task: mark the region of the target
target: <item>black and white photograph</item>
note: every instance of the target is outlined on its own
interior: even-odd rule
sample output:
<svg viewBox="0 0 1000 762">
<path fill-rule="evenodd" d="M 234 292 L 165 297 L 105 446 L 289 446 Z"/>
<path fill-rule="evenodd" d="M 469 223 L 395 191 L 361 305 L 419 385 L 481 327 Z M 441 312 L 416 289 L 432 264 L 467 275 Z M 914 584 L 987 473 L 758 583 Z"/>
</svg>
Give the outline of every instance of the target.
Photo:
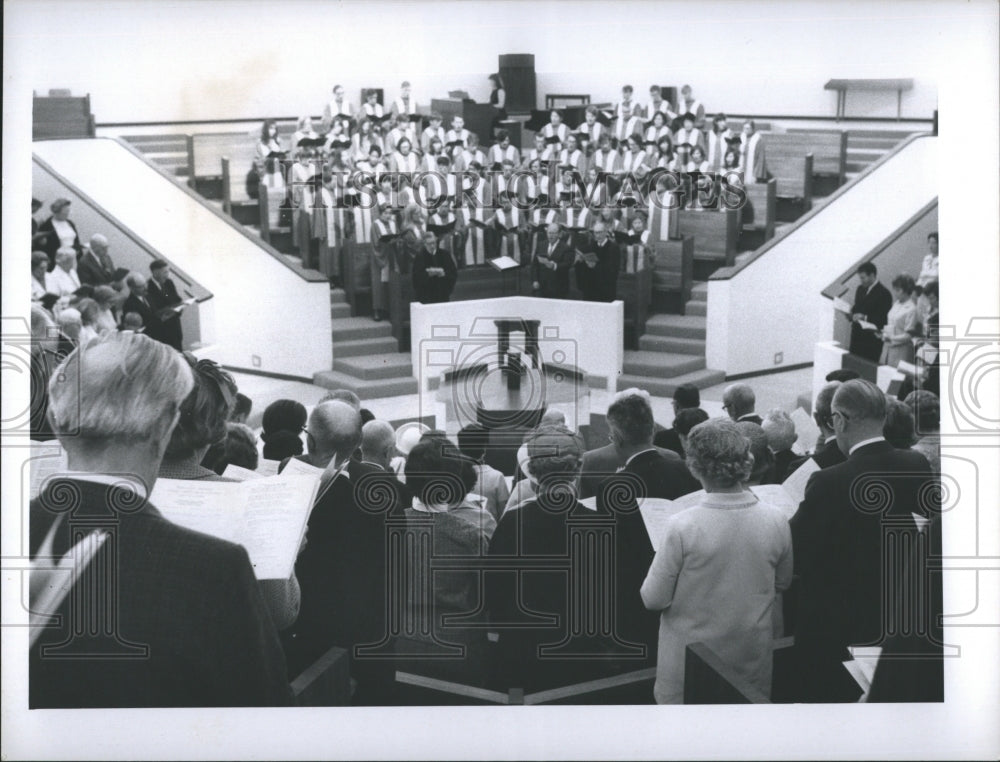
<svg viewBox="0 0 1000 762">
<path fill-rule="evenodd" d="M 481 759 L 883 759 L 993 759 L 1000 755 L 1000 219 L 1000 6 L 990 1 L 679 0 L 7 0 L 4 4 L 2 509 L 3 759 Z"/>
</svg>

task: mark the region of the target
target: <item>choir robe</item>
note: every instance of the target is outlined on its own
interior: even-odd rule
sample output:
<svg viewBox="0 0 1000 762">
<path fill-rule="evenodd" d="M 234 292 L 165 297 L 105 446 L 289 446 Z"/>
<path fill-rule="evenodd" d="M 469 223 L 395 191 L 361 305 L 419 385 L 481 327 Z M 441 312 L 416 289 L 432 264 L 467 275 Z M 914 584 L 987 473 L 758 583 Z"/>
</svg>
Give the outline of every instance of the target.
<svg viewBox="0 0 1000 762">
<path fill-rule="evenodd" d="M 545 138 L 547 143 L 552 144 L 557 143 L 561 144 L 565 143 L 569 133 L 569 129 L 565 123 L 561 123 L 558 125 L 554 125 L 550 122 L 544 126 L 541 133 Z"/>
<path fill-rule="evenodd" d="M 372 243 L 371 271 L 371 281 L 373 310 L 381 313 L 388 309 L 388 287 L 390 266 L 395 264 L 397 248 L 399 244 L 397 237 L 391 240 L 382 240 L 387 236 L 395 236 L 399 234 L 395 219 L 390 219 L 388 224 L 379 219 L 375 219 L 370 234 L 370 239 Z"/>
<path fill-rule="evenodd" d="M 600 138 L 605 132 L 605 127 L 599 122 L 595 121 L 593 125 L 589 125 L 585 122 L 577 127 L 576 132 L 580 137 L 581 141 L 586 142 L 596 147 Z"/>
<path fill-rule="evenodd" d="M 417 114 L 417 104 L 415 98 L 411 95 L 404 101 L 402 96 L 395 99 L 390 106 L 390 113 L 397 115 L 413 116 Z"/>
<path fill-rule="evenodd" d="M 339 104 L 334 100 L 330 100 L 327 104 L 324 110 L 324 123 L 329 125 L 334 117 L 338 116 L 353 120 L 353 109 L 350 103 L 346 99 L 343 103 Z"/>
<path fill-rule="evenodd" d="M 486 261 L 487 252 L 486 239 L 486 211 L 479 203 L 471 207 L 467 206 L 461 210 L 467 233 L 464 250 L 464 266 L 484 265 Z"/>
<path fill-rule="evenodd" d="M 339 249 L 335 248 L 338 236 L 335 226 L 336 222 L 333 212 L 336 206 L 336 195 L 326 187 L 321 188 L 318 194 L 310 185 L 302 189 L 299 223 L 297 230 L 300 254 L 304 267 L 316 269 L 330 277 L 339 277 L 340 271 Z"/>
<path fill-rule="evenodd" d="M 749 136 L 743 135 L 741 142 L 741 162 L 740 167 L 747 183 L 754 183 L 765 182 L 767 178 L 767 173 L 765 153 L 765 145 L 758 131 Z"/>
<path fill-rule="evenodd" d="M 654 126 L 650 126 L 645 130 L 644 139 L 646 146 L 657 146 L 660 140 L 665 136 L 669 137 L 673 139 L 669 126 L 666 125 L 659 128 Z"/>
<path fill-rule="evenodd" d="M 591 227 L 593 223 L 593 214 L 588 208 L 576 208 L 571 206 L 559 210 L 557 219 L 564 232 L 564 238 L 571 247 L 580 247 L 589 239 Z"/>
<path fill-rule="evenodd" d="M 520 162 L 520 155 L 518 149 L 511 144 L 505 149 L 501 148 L 499 143 L 490 147 L 487 157 L 488 166 L 493 169 L 501 170 L 503 161 L 511 161 L 516 168 Z"/>
<path fill-rule="evenodd" d="M 652 264 L 650 255 L 651 251 L 648 242 L 651 234 L 648 229 L 635 233 L 634 231 L 627 233 L 627 240 L 618 242 L 622 255 L 622 273 L 633 274 L 649 268 Z"/>
<path fill-rule="evenodd" d="M 437 163 L 438 158 L 440 158 L 441 154 L 432 154 L 426 151 L 421 158 L 419 165 L 419 170 L 425 172 L 438 172 L 439 170 Z"/>
<path fill-rule="evenodd" d="M 369 158 L 371 147 L 376 145 L 381 151 L 385 150 L 380 136 L 373 134 L 363 135 L 356 133 L 351 139 L 352 148 L 351 155 L 355 162 L 365 161 Z"/>
<path fill-rule="evenodd" d="M 462 150 L 456 160 L 456 165 L 460 167 L 459 171 L 466 171 L 474 161 L 485 168 L 487 165 L 487 158 L 485 153 L 477 148 L 473 150 L 468 149 Z"/>
<path fill-rule="evenodd" d="M 649 167 L 646 163 L 647 154 L 643 149 L 636 153 L 628 149 L 624 154 L 621 165 L 621 172 L 627 172 L 636 173 L 641 165 L 646 164 L 647 168 Z"/>
<path fill-rule="evenodd" d="M 687 130 L 682 127 L 675 133 L 675 145 L 687 144 L 693 147 L 697 145 L 701 147 L 704 152 L 706 149 L 704 136 L 698 128 L 694 128 Z"/>
<path fill-rule="evenodd" d="M 511 208 L 506 210 L 502 208 L 496 211 L 492 223 L 495 234 L 492 238 L 491 257 L 509 256 L 519 263 L 524 263 L 522 257 L 523 239 L 525 223 L 522 213 L 517 209 Z"/>
<path fill-rule="evenodd" d="M 662 100 L 658 103 L 651 102 L 648 116 L 651 122 L 654 113 L 663 113 L 667 118 L 668 126 L 678 115 L 673 109 L 671 104 L 667 100 Z"/>
<path fill-rule="evenodd" d="M 735 133 L 728 128 L 718 135 L 714 130 L 707 132 L 707 148 L 706 155 L 709 166 L 713 171 L 719 170 L 722 166 L 723 159 L 728 146 L 727 138 L 732 138 L 736 137 Z"/>
<path fill-rule="evenodd" d="M 602 182 L 594 182 L 586 184 L 586 190 L 585 203 L 589 208 L 594 209 L 607 205 L 609 198 L 609 191 L 606 183 Z"/>
<path fill-rule="evenodd" d="M 395 127 L 385 135 L 383 141 L 384 153 L 385 157 L 396 152 L 396 148 L 400 140 L 407 136 L 399 127 Z"/>
<path fill-rule="evenodd" d="M 394 171 L 402 173 L 412 173 L 417 171 L 420 165 L 419 157 L 412 151 L 405 155 L 398 152 L 393 154 L 392 160 Z"/>
<path fill-rule="evenodd" d="M 601 174 L 617 174 L 623 171 L 623 155 L 615 150 L 609 150 L 605 152 L 597 151 L 590 158 L 590 163 L 588 168 L 596 168 Z"/>
<path fill-rule="evenodd" d="M 547 177 L 538 178 L 532 175 L 521 173 L 512 178 L 512 182 L 508 188 L 516 193 L 520 204 L 524 205 L 538 203 L 542 192 L 541 184 L 543 180 L 547 181 Z"/>
<path fill-rule="evenodd" d="M 703 105 L 696 99 L 692 99 L 689 103 L 681 99 L 678 105 L 678 109 L 680 114 L 692 113 L 695 117 L 695 124 L 698 125 L 704 121 L 705 109 Z"/>
<path fill-rule="evenodd" d="M 578 172 L 582 175 L 585 171 L 586 158 L 583 152 L 578 148 L 571 153 L 568 149 L 564 149 L 559 152 L 558 162 L 561 169 L 569 168 Z"/>
<path fill-rule="evenodd" d="M 471 133 L 467 129 L 463 128 L 459 131 L 449 129 L 446 134 L 445 145 L 451 145 L 460 142 L 464 149 L 467 145 L 468 138 Z"/>
<path fill-rule="evenodd" d="M 431 141 L 435 138 L 441 140 L 443 146 L 446 142 L 446 131 L 441 127 L 437 127 L 429 126 L 422 131 L 420 139 L 421 150 L 426 153 L 429 149 Z"/>
<path fill-rule="evenodd" d="M 657 196 L 650 194 L 647 206 L 647 230 L 650 234 L 644 243 L 651 246 L 657 242 L 664 242 L 679 237 L 678 219 L 678 209 L 676 203 L 673 207 L 667 208 L 670 199 L 665 196 L 669 192 L 665 191 Z"/>
<path fill-rule="evenodd" d="M 526 155 L 522 165 L 524 168 L 528 168 L 533 160 L 538 160 L 542 162 L 543 168 L 549 162 L 558 160 L 558 153 L 554 145 L 545 147 L 541 152 L 536 148 L 530 150 Z"/>
<path fill-rule="evenodd" d="M 385 114 L 382 104 L 377 103 L 373 104 L 366 102 L 362 104 L 362 108 L 361 117 L 366 119 L 381 121 Z"/>
<path fill-rule="evenodd" d="M 629 103 L 621 102 L 615 107 L 615 119 L 613 136 L 619 142 L 623 142 L 631 135 L 637 133 L 642 134 L 642 105 L 635 101 Z"/>
</svg>

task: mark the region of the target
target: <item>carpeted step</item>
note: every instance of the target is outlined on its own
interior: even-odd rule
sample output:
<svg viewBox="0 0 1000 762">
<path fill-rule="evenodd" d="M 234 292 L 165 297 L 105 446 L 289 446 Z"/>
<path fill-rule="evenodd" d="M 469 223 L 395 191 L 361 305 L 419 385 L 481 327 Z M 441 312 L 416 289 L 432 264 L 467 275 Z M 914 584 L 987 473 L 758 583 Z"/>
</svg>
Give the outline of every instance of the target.
<svg viewBox="0 0 1000 762">
<path fill-rule="evenodd" d="M 639 338 L 639 350 L 683 354 L 688 354 L 705 357 L 706 345 L 704 340 L 645 334 Z"/>
<path fill-rule="evenodd" d="M 335 370 L 317 372 L 313 378 L 315 384 L 328 389 L 347 389 L 356 393 L 361 400 L 405 395 L 417 394 L 419 389 L 417 380 L 413 377 L 366 380 L 357 378 Z"/>
<path fill-rule="evenodd" d="M 650 317 L 646 324 L 646 334 L 705 340 L 706 335 L 706 318 L 702 316 L 684 315 L 673 315 L 661 314 Z"/>
<path fill-rule="evenodd" d="M 390 352 L 386 353 L 371 354 L 343 357 L 334 360 L 332 369 L 360 379 L 369 380 L 392 378 L 405 378 L 413 376 L 411 357 L 409 353 Z"/>
<path fill-rule="evenodd" d="M 691 383 L 702 389 L 721 383 L 725 380 L 725 372 L 705 368 L 697 371 L 669 378 L 657 378 L 649 376 L 622 374 L 617 380 L 617 389 L 621 390 L 634 387 L 644 389 L 652 395 L 670 398 L 681 384 Z"/>
<path fill-rule="evenodd" d="M 694 355 L 641 350 L 626 350 L 624 354 L 623 373 L 631 375 L 647 375 L 659 378 L 665 378 L 681 375 L 705 368 L 706 362 L 704 357 Z"/>
</svg>

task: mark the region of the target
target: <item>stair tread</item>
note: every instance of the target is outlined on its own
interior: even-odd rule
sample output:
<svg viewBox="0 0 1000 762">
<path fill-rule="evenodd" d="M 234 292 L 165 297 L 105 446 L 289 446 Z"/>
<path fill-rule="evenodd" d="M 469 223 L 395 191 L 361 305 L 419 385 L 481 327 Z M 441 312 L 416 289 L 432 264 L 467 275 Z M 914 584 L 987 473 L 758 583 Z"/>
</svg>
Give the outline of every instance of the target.
<svg viewBox="0 0 1000 762">
<path fill-rule="evenodd" d="M 405 368 L 412 370 L 411 353 L 391 352 L 382 352 L 364 355 L 350 356 L 339 358 L 338 361 L 346 365 L 359 368 L 370 369 L 386 367 Z"/>
<path fill-rule="evenodd" d="M 687 315 L 659 314 L 648 317 L 646 325 L 669 326 L 698 327 L 705 327 L 707 320 L 705 316 Z"/>
<path fill-rule="evenodd" d="M 694 384 L 697 388 L 702 389 L 717 385 L 725 380 L 725 372 L 711 369 L 702 369 L 668 378 L 653 377 L 630 374 L 623 374 L 617 378 L 617 386 L 619 390 L 632 387 L 642 388 L 654 396 L 670 397 L 680 384 Z"/>
<path fill-rule="evenodd" d="M 360 379 L 335 370 L 329 370 L 314 374 L 313 379 L 315 384 L 324 388 L 335 389 L 341 388 L 353 391 L 362 399 L 368 399 L 416 394 L 420 389 L 417 380 L 411 376 L 398 378 L 372 379 Z"/>
<path fill-rule="evenodd" d="M 658 351 L 652 350 L 643 350 L 625 350 L 624 355 L 624 362 L 627 364 L 632 362 L 656 365 L 669 365 L 690 363 L 693 360 L 705 360 L 702 358 L 688 354 Z"/>
</svg>

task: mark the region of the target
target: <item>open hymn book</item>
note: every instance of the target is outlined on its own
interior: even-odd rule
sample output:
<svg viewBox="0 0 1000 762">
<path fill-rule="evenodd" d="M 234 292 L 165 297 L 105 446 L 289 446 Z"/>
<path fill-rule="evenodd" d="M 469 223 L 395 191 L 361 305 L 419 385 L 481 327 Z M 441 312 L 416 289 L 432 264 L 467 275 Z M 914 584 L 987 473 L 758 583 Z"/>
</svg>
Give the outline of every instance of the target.
<svg viewBox="0 0 1000 762">
<path fill-rule="evenodd" d="M 149 500 L 167 519 L 181 526 L 240 544 L 247 550 L 257 579 L 286 579 L 291 576 L 319 485 L 318 475 L 280 475 L 236 482 L 158 479 Z"/>
</svg>

